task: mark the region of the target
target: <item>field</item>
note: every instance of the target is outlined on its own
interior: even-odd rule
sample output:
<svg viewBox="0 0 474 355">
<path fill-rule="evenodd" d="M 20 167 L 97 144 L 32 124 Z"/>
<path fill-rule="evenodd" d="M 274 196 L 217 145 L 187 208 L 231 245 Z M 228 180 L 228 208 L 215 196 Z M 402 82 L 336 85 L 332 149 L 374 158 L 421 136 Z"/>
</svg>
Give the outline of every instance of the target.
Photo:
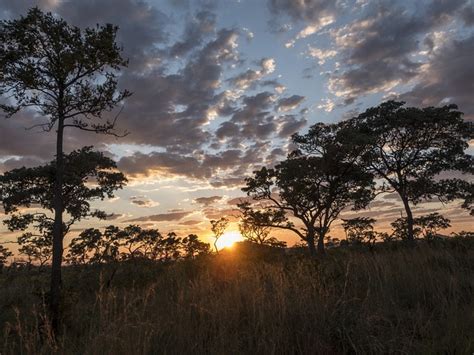
<svg viewBox="0 0 474 355">
<path fill-rule="evenodd" d="M 67 267 L 64 272 L 63 332 L 56 343 L 48 336 L 48 324 L 44 316 L 48 275 L 47 270 L 4 270 L 0 276 L 0 354 L 46 354 L 54 352 L 69 354 L 166 354 L 203 353 L 226 354 L 401 353 L 444 353 L 471 354 L 474 350 L 474 240 L 465 237 L 433 243 L 421 242 L 414 247 L 401 244 L 379 246 L 372 252 L 360 249 L 339 248 L 330 250 L 326 257 L 316 260 L 299 253 L 288 255 L 282 252 L 241 244 L 216 256 L 208 256 L 194 260 L 185 260 L 165 265 L 142 261 L 83 267 Z"/>
</svg>

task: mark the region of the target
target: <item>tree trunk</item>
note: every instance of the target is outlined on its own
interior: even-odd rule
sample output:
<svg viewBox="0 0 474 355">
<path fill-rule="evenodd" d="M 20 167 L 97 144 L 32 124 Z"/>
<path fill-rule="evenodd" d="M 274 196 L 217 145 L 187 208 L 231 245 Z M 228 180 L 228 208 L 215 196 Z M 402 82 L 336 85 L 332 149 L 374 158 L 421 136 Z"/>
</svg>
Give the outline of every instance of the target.
<svg viewBox="0 0 474 355">
<path fill-rule="evenodd" d="M 314 233 L 308 232 L 307 238 L 306 240 L 308 245 L 310 256 L 314 257 L 315 255 L 316 257 L 316 253 L 315 242 Z"/>
<path fill-rule="evenodd" d="M 321 233 L 318 237 L 317 247 L 317 251 L 319 255 L 324 255 L 326 254 L 325 250 L 324 241 L 325 234 Z"/>
<path fill-rule="evenodd" d="M 414 241 L 414 221 L 412 212 L 407 198 L 403 196 L 401 196 L 402 201 L 404 205 L 405 211 L 407 216 L 406 220 L 407 222 L 407 239 L 410 241 Z"/>
<path fill-rule="evenodd" d="M 216 238 L 214 242 L 214 247 L 217 254 L 219 254 L 219 251 L 217 245 L 218 238 Z"/>
<path fill-rule="evenodd" d="M 59 329 L 60 317 L 61 291 L 61 269 L 63 253 L 63 212 L 64 208 L 62 192 L 64 169 L 63 144 L 63 139 L 64 123 L 63 119 L 59 119 L 58 123 L 56 153 L 56 173 L 54 187 L 54 198 L 53 203 L 54 213 L 53 238 L 52 260 L 50 294 L 50 302 L 51 324 L 53 332 L 57 334 Z"/>
</svg>

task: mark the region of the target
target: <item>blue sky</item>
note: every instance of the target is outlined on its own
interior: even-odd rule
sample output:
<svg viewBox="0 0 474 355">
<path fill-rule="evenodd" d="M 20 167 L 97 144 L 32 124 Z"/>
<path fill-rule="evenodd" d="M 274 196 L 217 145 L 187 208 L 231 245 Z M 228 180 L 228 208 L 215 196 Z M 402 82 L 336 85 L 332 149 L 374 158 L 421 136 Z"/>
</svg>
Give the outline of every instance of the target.
<svg viewBox="0 0 474 355">
<path fill-rule="evenodd" d="M 235 198 L 242 196 L 243 178 L 262 165 L 271 165 L 284 158 L 290 149 L 289 138 L 292 133 L 303 132 L 314 122 L 334 122 L 354 115 L 387 99 L 401 99 L 411 105 L 424 106 L 457 103 L 469 121 L 474 118 L 474 65 L 474 0 L 375 1 L 367 0 L 258 0 L 222 0 L 218 1 L 178 0 L 24 0 L 3 0 L 0 5 L 0 18 L 16 18 L 33 5 L 52 12 L 81 27 L 110 22 L 120 26 L 118 39 L 130 61 L 129 68 L 123 71 L 119 85 L 135 93 L 125 104 L 118 125 L 132 134 L 120 140 L 70 132 L 67 137 L 68 151 L 87 144 L 110 153 L 130 179 L 129 186 L 117 194 L 118 198 L 99 205 L 117 218 L 97 225 L 138 223 L 159 228 L 164 231 L 195 232 L 204 237 L 209 234 L 209 219 L 235 215 Z M 23 112 L 13 119 L 0 122 L 0 172 L 24 165 L 31 166 L 53 159 L 54 142 L 51 135 L 22 129 L 40 118 L 32 112 Z M 387 195 L 366 213 L 379 217 L 380 228 L 385 228 L 400 215 L 400 205 Z M 443 207 L 432 203 L 422 206 L 417 213 L 442 207 L 442 212 L 457 221 L 456 228 L 466 227 L 469 221 L 467 213 L 459 211 L 456 204 Z M 215 197 L 202 203 L 201 197 Z M 87 221 L 77 228 L 97 222 Z M 283 236 L 291 242 L 296 238 Z M 336 226 L 333 233 L 341 233 Z"/>
</svg>

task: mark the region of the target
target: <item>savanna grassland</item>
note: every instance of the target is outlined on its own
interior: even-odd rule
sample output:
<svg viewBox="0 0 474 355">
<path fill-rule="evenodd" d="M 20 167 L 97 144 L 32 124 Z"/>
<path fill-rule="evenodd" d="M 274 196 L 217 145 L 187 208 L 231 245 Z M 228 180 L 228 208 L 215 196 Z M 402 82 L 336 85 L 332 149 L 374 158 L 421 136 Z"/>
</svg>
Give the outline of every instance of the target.
<svg viewBox="0 0 474 355">
<path fill-rule="evenodd" d="M 378 246 L 371 252 L 363 248 L 342 247 L 330 249 L 325 257 L 311 258 L 303 252 L 286 253 L 281 250 L 241 243 L 217 255 L 206 255 L 195 259 L 163 263 L 135 260 L 111 264 L 65 267 L 64 274 L 63 322 L 56 343 L 50 336 L 46 312 L 49 273 L 45 270 L 31 269 L 14 270 L 5 268 L 0 275 L 0 298 L 1 354 L 50 354 L 182 354 L 186 353 L 241 354 L 383 353 L 442 353 L 469 354 L 474 351 L 474 239 L 457 237 L 442 241 L 418 242 L 416 246 L 393 243 Z"/>
</svg>

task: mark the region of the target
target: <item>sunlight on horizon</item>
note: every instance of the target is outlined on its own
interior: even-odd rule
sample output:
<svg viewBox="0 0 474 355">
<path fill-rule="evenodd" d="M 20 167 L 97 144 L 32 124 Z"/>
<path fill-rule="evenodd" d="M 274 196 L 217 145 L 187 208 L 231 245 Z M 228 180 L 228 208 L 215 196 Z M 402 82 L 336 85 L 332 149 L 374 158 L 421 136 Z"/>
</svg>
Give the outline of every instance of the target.
<svg viewBox="0 0 474 355">
<path fill-rule="evenodd" d="M 217 247 L 220 251 L 221 250 L 225 248 L 231 248 L 236 242 L 243 241 L 244 239 L 238 231 L 229 231 L 227 232 L 226 232 L 221 236 L 217 242 Z"/>
</svg>

